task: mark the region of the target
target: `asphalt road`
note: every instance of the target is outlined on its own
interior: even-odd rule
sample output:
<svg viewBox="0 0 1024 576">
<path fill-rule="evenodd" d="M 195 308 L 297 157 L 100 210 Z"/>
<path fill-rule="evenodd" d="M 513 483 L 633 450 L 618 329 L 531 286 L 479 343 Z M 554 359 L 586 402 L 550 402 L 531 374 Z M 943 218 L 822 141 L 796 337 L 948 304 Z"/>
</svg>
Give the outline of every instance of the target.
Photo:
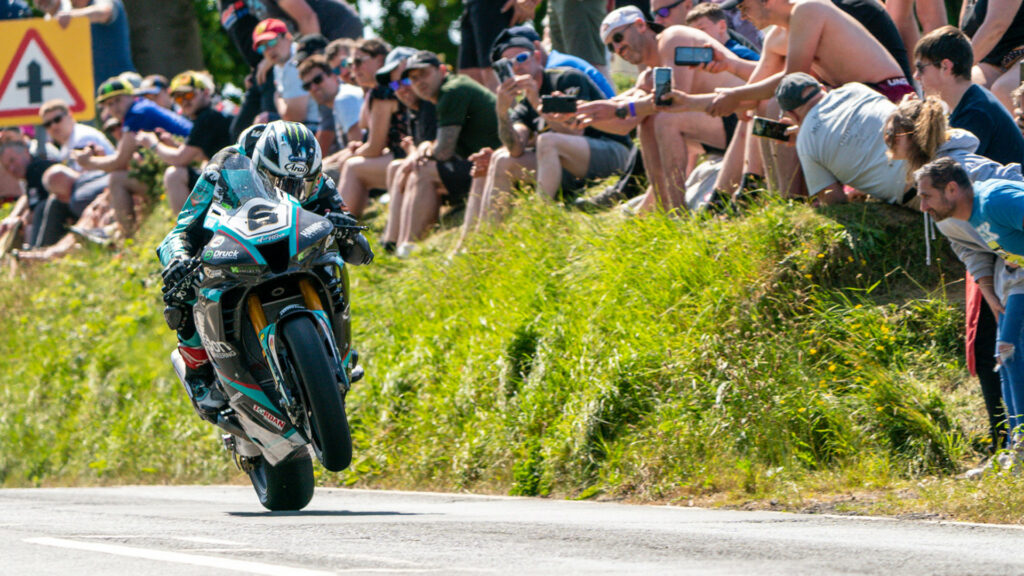
<svg viewBox="0 0 1024 576">
<path fill-rule="evenodd" d="M 261 574 L 311 576 L 338 574 L 657 574 L 878 574 L 907 576 L 917 574 L 1024 574 L 1024 530 L 1018 528 L 954 523 L 751 512 L 440 494 L 318 489 L 310 506 L 300 513 L 269 513 L 262 510 L 249 487 L 124 487 L 120 488 L 0 490 L 0 574 L 149 575 Z"/>
</svg>

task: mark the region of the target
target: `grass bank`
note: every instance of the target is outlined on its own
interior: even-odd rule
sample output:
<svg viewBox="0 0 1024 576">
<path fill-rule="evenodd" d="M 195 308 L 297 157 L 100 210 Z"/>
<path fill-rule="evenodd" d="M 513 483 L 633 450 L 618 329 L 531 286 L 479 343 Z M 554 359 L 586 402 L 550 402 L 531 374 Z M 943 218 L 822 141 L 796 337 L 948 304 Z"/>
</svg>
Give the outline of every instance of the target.
<svg viewBox="0 0 1024 576">
<path fill-rule="evenodd" d="M 941 241 L 933 243 L 939 262 L 927 267 L 919 216 L 885 206 L 853 205 L 823 212 L 779 202 L 729 220 L 587 216 L 544 207 L 521 206 L 502 229 L 476 237 L 465 254 L 448 258 L 453 232 L 438 234 L 410 262 L 381 257 L 372 266 L 353 270 L 355 338 L 368 374 L 349 395 L 356 459 L 346 473 L 320 473 L 320 484 L 490 492 L 531 495 L 879 513 L 923 513 L 978 520 L 1019 521 L 1022 513 L 1003 500 L 1021 482 L 1008 474 L 970 485 L 951 477 L 980 458 L 985 422 L 980 396 L 962 364 L 961 268 Z M 87 483 L 241 481 L 216 442 L 216 433 L 193 416 L 166 360 L 175 340 L 160 318 L 158 265 L 152 251 L 169 224 L 169 214 L 159 208 L 137 241 L 117 255 L 95 249 L 73 260 L 19 272 L 0 281 L 0 485 L 11 486 Z"/>
</svg>

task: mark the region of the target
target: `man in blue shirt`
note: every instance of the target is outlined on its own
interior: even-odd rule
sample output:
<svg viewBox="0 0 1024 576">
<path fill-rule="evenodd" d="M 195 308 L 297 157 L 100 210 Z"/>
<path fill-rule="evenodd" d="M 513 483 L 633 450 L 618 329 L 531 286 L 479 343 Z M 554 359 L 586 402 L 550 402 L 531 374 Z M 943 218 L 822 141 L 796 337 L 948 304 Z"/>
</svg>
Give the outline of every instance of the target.
<svg viewBox="0 0 1024 576">
<path fill-rule="evenodd" d="M 1004 259 L 1009 266 L 1024 266 L 1024 183 L 1009 180 L 991 179 L 972 185 L 966 170 L 955 160 L 945 157 L 925 165 L 915 174 L 921 210 L 932 216 L 936 221 L 952 218 L 969 222 L 989 247 Z M 1016 356 L 1016 349 L 1024 347 L 1024 293 L 1005 290 L 1001 295 L 1004 311 L 999 317 L 996 350 L 1010 430 L 1015 432 L 1024 422 L 1024 356 Z"/>
<path fill-rule="evenodd" d="M 116 118 L 122 122 L 122 135 L 113 155 L 97 155 L 97 150 L 92 146 L 72 152 L 72 158 L 86 170 L 100 170 L 110 173 L 111 204 L 123 233 L 126 237 L 134 233 L 135 227 L 133 194 L 140 194 L 145 191 L 144 184 L 128 177 L 131 159 L 140 144 L 137 138 L 139 132 L 164 132 L 172 135 L 186 137 L 193 130 L 191 121 L 144 98 L 134 96 L 131 85 L 119 77 L 112 77 L 98 87 L 96 101 L 102 118 Z M 157 147 L 154 142 L 150 148 Z"/>
<path fill-rule="evenodd" d="M 703 31 L 720 42 L 727 48 L 742 59 L 753 61 L 757 61 L 761 58 L 757 52 L 742 44 L 729 34 L 727 13 L 718 5 L 712 2 L 704 2 L 696 6 L 686 14 L 686 25 Z"/>
<path fill-rule="evenodd" d="M 540 35 L 531 27 L 526 25 L 511 27 L 503 31 L 496 39 L 491 49 L 491 62 L 501 59 L 500 49 L 512 39 L 517 37 L 524 38 L 535 44 L 535 49 L 541 53 L 545 69 L 558 68 L 571 68 L 579 70 L 587 75 L 607 98 L 615 97 L 615 90 L 601 72 L 587 61 L 575 56 L 561 53 L 555 50 L 547 51 L 542 47 Z"/>
</svg>

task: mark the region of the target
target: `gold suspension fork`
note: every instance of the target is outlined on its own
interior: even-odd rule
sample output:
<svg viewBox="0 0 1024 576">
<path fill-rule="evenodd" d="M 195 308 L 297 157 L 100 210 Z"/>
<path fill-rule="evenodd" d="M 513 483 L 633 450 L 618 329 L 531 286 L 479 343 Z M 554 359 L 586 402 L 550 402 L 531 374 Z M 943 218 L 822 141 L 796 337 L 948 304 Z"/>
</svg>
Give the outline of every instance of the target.
<svg viewBox="0 0 1024 576">
<path fill-rule="evenodd" d="M 268 324 L 261 302 L 256 294 L 250 294 L 247 299 L 247 307 L 250 319 L 258 336 Z"/>
<path fill-rule="evenodd" d="M 323 311 L 323 308 L 319 296 L 307 278 L 299 280 L 300 290 L 304 298 L 307 309 L 318 311 Z"/>
</svg>

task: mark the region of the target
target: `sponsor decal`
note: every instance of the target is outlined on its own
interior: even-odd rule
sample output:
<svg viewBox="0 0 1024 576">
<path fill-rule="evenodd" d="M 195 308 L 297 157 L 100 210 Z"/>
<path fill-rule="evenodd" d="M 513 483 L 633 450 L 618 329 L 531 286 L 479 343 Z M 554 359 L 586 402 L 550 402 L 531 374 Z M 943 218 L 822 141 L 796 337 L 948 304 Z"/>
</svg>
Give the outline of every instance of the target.
<svg viewBox="0 0 1024 576">
<path fill-rule="evenodd" d="M 225 240 L 225 236 L 216 236 L 209 242 L 208 246 L 212 248 L 216 248 L 222 245 Z"/>
<path fill-rule="evenodd" d="M 279 430 L 283 430 L 285 426 L 284 420 L 272 414 L 260 405 L 256 404 L 254 407 L 254 411 L 260 416 Z"/>
<path fill-rule="evenodd" d="M 287 233 L 283 232 L 278 233 L 260 238 L 260 242 L 267 243 L 286 237 Z"/>
<path fill-rule="evenodd" d="M 284 165 L 284 169 L 290 173 L 300 177 L 305 176 L 308 171 L 308 166 L 303 162 L 290 162 Z"/>
<path fill-rule="evenodd" d="M 330 226 L 326 220 L 320 220 L 311 225 L 308 226 L 300 232 L 300 235 L 305 238 L 311 238 L 315 236 L 322 230 Z"/>
<path fill-rule="evenodd" d="M 252 231 L 271 225 L 279 223 L 278 216 L 273 207 L 261 204 L 257 204 L 250 208 L 247 214 L 248 226 L 249 230 Z"/>
<path fill-rule="evenodd" d="M 215 268 L 207 266 L 204 271 L 205 275 L 210 278 L 221 278 L 224 274 L 222 270 Z"/>
<path fill-rule="evenodd" d="M 215 358 L 231 358 L 236 356 L 237 354 L 232 346 L 224 342 L 216 341 L 204 341 L 204 347 L 210 355 Z"/>
<path fill-rule="evenodd" d="M 214 250 L 212 253 L 212 259 L 234 259 L 238 257 L 241 251 L 238 250 Z"/>
</svg>

